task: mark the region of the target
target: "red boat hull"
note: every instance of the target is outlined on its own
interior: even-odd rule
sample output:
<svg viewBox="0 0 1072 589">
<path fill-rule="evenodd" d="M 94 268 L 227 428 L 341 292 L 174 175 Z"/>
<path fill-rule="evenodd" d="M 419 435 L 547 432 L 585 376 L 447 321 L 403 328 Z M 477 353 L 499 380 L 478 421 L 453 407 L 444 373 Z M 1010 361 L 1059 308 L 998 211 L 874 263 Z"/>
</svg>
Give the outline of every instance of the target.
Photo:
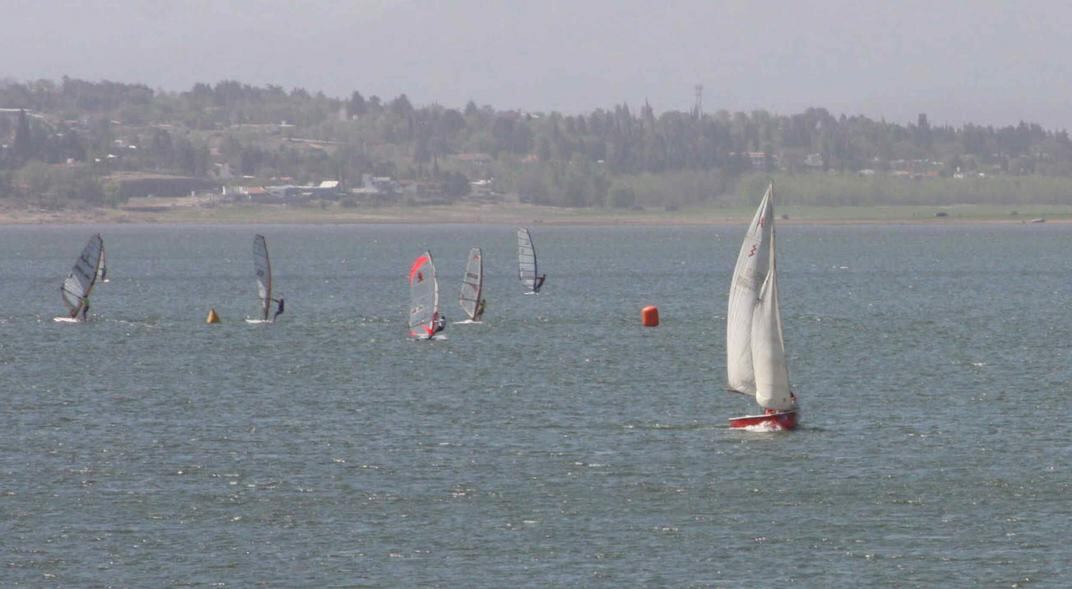
<svg viewBox="0 0 1072 589">
<path fill-rule="evenodd" d="M 746 416 L 731 418 L 729 421 L 731 429 L 743 429 L 757 426 L 773 430 L 792 430 L 796 428 L 798 420 L 798 413 L 795 409 L 789 411 L 775 412 L 767 414 Z"/>
</svg>

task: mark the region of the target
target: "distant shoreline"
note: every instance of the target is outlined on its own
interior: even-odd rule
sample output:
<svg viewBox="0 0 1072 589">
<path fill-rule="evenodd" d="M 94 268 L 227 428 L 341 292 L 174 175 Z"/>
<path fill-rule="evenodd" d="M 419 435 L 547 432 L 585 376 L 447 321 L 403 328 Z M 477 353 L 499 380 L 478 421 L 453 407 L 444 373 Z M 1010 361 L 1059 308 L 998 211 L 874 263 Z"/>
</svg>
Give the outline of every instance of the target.
<svg viewBox="0 0 1072 589">
<path fill-rule="evenodd" d="M 632 225 L 694 225 L 747 223 L 755 212 L 749 209 L 704 207 L 684 208 L 675 211 L 645 210 L 579 209 L 530 205 L 475 205 L 467 204 L 413 207 L 353 208 L 322 208 L 285 205 L 223 205 L 212 207 L 187 206 L 175 199 L 158 199 L 159 205 L 151 208 L 96 208 L 61 210 L 43 210 L 13 207 L 0 209 L 0 225 L 115 224 L 418 224 L 490 224 L 627 226 Z M 792 206 L 779 207 L 778 213 L 782 224 L 837 225 L 910 224 L 1016 224 L 1072 222 L 1072 206 L 1035 204 L 1020 206 L 975 205 L 865 206 L 848 207 Z"/>
</svg>

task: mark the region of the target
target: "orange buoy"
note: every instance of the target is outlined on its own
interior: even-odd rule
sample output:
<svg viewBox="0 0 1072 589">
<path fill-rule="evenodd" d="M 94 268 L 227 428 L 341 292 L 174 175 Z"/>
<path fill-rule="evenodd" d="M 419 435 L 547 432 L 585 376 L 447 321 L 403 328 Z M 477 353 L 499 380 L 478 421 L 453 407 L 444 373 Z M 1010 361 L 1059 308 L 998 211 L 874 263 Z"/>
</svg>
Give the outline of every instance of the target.
<svg viewBox="0 0 1072 589">
<path fill-rule="evenodd" d="M 648 327 L 654 327 L 659 325 L 659 315 L 657 307 L 652 305 L 644 307 L 641 311 L 641 317 L 642 325 Z"/>
<path fill-rule="evenodd" d="M 214 308 L 211 308 L 209 313 L 206 319 L 206 323 L 211 324 L 216 324 L 221 322 L 220 318 Z"/>
</svg>

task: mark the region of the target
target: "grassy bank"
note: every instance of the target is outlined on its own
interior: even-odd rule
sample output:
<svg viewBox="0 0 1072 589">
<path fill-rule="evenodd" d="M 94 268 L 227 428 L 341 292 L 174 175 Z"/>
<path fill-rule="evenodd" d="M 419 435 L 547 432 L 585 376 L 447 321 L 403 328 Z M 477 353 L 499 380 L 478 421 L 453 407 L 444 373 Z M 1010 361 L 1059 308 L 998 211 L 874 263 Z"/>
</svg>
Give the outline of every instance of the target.
<svg viewBox="0 0 1072 589">
<path fill-rule="evenodd" d="M 478 205 L 468 204 L 419 207 L 363 207 L 267 205 L 231 205 L 199 206 L 184 199 L 157 199 L 152 207 L 135 206 L 128 209 L 94 208 L 52 211 L 25 209 L 0 209 L 0 224 L 117 223 L 262 224 L 437 223 L 532 224 L 676 224 L 745 223 L 754 215 L 753 205 L 720 206 L 709 204 L 670 211 L 662 210 L 582 209 L 515 204 Z M 786 204 L 776 209 L 783 223 L 940 223 L 986 222 L 1023 223 L 1042 218 L 1049 222 L 1072 220 L 1072 205 L 1055 204 L 1005 205 L 966 204 L 943 206 L 929 205 L 877 206 L 818 206 Z"/>
</svg>

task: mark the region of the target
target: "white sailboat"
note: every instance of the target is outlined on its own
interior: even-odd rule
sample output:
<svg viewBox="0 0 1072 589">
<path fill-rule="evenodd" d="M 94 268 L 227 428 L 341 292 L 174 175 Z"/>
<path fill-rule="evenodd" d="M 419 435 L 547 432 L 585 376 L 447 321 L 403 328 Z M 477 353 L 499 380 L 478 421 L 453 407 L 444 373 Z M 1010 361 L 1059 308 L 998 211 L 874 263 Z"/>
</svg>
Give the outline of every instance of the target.
<svg viewBox="0 0 1072 589">
<path fill-rule="evenodd" d="M 469 319 L 458 323 L 480 323 L 486 303 L 483 297 L 483 260 L 481 248 L 472 248 L 469 253 L 468 259 L 459 297 L 459 304 Z"/>
<path fill-rule="evenodd" d="M 444 321 L 439 312 L 439 299 L 438 286 L 435 267 L 430 252 L 426 251 L 412 262 L 409 274 L 409 279 L 411 300 L 408 323 L 410 336 L 419 339 L 444 339 L 445 335 L 437 335 L 445 328 Z"/>
<path fill-rule="evenodd" d="M 89 303 L 89 296 L 97 280 L 103 249 L 103 242 L 100 234 L 95 234 L 89 240 L 76 261 L 74 266 L 61 287 L 61 294 L 64 304 L 68 310 L 68 316 L 53 318 L 57 322 L 80 322 L 88 319 Z"/>
<path fill-rule="evenodd" d="M 266 240 L 263 235 L 257 234 L 254 238 L 252 251 L 254 266 L 258 289 L 258 297 L 260 304 L 259 317 L 251 319 L 247 318 L 247 323 L 272 323 L 275 319 L 269 317 L 272 301 L 272 275 Z"/>
<path fill-rule="evenodd" d="M 527 294 L 537 294 L 545 281 L 546 275 L 539 275 L 538 271 L 536 254 L 530 232 L 527 228 L 521 227 L 517 228 L 518 249 L 519 277 L 523 285 L 530 290 Z"/>
<path fill-rule="evenodd" d="M 778 296 L 775 245 L 774 191 L 771 183 L 745 235 L 734 272 L 730 290 L 727 318 L 727 387 L 730 391 L 752 396 L 764 410 L 763 414 L 742 416 L 730 419 L 730 428 L 791 429 L 796 427 L 799 412 L 796 398 L 790 388 Z"/>
</svg>

